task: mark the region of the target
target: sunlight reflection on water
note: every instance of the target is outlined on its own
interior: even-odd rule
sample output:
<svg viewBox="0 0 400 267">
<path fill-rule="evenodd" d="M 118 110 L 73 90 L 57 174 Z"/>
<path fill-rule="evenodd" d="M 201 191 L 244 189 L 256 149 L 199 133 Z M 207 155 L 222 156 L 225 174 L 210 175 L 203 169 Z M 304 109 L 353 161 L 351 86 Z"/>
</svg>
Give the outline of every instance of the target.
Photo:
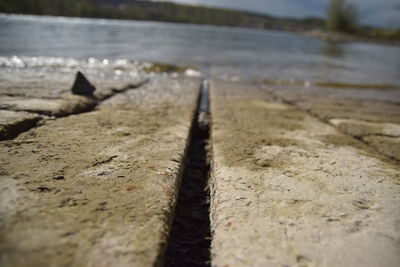
<svg viewBox="0 0 400 267">
<path fill-rule="evenodd" d="M 134 72 L 144 62 L 159 62 L 189 66 L 200 69 L 206 64 L 212 65 L 212 75 L 231 80 L 248 79 L 262 79 L 313 82 L 337 82 L 361 84 L 389 84 L 400 85 L 400 47 L 361 43 L 328 43 L 321 40 L 301 36 L 291 33 L 239 28 L 204 26 L 169 23 L 107 20 L 51 17 L 17 16 L 0 15 L 0 35 L 3 39 L 0 43 L 0 67 L 5 68 L 25 67 L 30 68 L 58 68 L 67 71 L 82 68 L 94 71 L 100 69 L 113 69 L 120 74 L 125 71 Z"/>
</svg>

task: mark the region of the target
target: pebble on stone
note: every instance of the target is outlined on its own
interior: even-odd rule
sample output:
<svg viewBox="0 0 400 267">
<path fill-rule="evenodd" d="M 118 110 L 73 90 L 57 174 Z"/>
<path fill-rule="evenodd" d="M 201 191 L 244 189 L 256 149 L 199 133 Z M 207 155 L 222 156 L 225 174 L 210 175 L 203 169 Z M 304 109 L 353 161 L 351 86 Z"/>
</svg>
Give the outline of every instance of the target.
<svg viewBox="0 0 400 267">
<path fill-rule="evenodd" d="M 93 93 L 96 89 L 80 71 L 78 71 L 76 77 L 75 81 L 72 87 L 72 92 L 73 94 L 82 95 L 93 95 Z"/>
</svg>

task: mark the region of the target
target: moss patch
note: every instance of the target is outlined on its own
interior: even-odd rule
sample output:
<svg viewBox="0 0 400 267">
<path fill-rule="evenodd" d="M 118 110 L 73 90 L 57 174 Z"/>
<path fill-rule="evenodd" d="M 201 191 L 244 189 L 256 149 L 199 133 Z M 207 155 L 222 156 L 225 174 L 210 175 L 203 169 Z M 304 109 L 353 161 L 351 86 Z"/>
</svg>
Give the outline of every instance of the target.
<svg viewBox="0 0 400 267">
<path fill-rule="evenodd" d="M 277 80 L 271 79 L 264 80 L 258 81 L 258 83 L 267 85 L 284 86 L 305 86 L 306 84 L 310 86 L 328 87 L 342 89 L 360 89 L 383 90 L 387 90 L 400 89 L 400 87 L 395 85 L 387 84 L 361 84 L 353 83 L 331 82 L 309 82 L 301 80 L 295 80 L 275 79 Z"/>
<path fill-rule="evenodd" d="M 386 84 L 363 84 L 349 83 L 329 82 L 319 82 L 315 83 L 316 86 L 327 87 L 342 88 L 349 89 L 347 88 L 356 89 L 378 89 L 382 90 L 395 89 L 399 89 L 399 87 L 397 86 Z"/>
<path fill-rule="evenodd" d="M 164 73 L 162 72 L 169 73 L 174 73 L 172 72 L 178 73 L 182 73 L 189 69 L 189 67 L 183 66 L 172 65 L 161 63 L 151 63 L 147 64 L 143 64 L 145 65 L 140 69 L 144 72 L 147 73 Z"/>
</svg>

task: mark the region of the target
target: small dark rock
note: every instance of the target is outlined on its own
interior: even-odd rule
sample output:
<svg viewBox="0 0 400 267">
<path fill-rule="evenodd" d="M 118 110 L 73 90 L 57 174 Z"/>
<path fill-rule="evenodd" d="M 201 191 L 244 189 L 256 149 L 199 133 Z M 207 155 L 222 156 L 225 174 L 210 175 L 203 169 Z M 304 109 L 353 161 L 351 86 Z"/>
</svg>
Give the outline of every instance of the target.
<svg viewBox="0 0 400 267">
<path fill-rule="evenodd" d="M 71 232 L 73 231 L 69 232 L 66 232 L 61 235 L 64 237 L 66 237 L 71 236 L 76 234 L 76 232 Z"/>
<path fill-rule="evenodd" d="M 45 186 L 40 186 L 37 188 L 39 192 L 50 192 L 51 190 L 51 189 Z"/>
<path fill-rule="evenodd" d="M 93 93 L 96 89 L 88 80 L 80 71 L 78 71 L 76 77 L 75 81 L 71 89 L 73 94 L 82 95 L 93 95 Z"/>
<path fill-rule="evenodd" d="M 63 175 L 61 175 L 53 177 L 53 179 L 58 180 L 64 180 L 65 179 Z"/>
</svg>

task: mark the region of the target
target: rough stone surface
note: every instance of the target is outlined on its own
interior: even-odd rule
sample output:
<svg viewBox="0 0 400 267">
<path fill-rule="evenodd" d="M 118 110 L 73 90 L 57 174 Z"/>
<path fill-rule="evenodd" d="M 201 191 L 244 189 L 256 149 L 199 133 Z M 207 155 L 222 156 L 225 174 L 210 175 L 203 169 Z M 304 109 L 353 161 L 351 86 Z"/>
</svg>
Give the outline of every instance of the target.
<svg viewBox="0 0 400 267">
<path fill-rule="evenodd" d="M 96 111 L 50 121 L 44 125 L 22 134 L 16 140 L 0 142 L 0 266 L 156 266 L 161 264 L 179 180 L 182 162 L 200 84 L 200 80 L 184 79 L 163 79 L 154 81 L 142 88 L 124 92 L 125 96 L 109 100 L 113 105 L 104 104 Z M 167 92 L 173 93 L 162 101 L 162 96 Z"/>
<path fill-rule="evenodd" d="M 57 98 L 64 94 L 69 92 L 74 80 L 74 74 L 70 73 L 66 74 L 48 73 L 34 72 L 13 71 L 5 75 L 6 74 L 0 75 L 0 79 L 1 83 L 0 88 L 0 96 L 8 96 L 32 98 Z"/>
<path fill-rule="evenodd" d="M 25 112 L 17 112 L 5 110 L 0 110 L 0 141 L 10 139 L 16 137 L 20 133 L 29 129 L 35 126 L 36 124 L 41 118 L 39 115 Z"/>
<path fill-rule="evenodd" d="M 375 122 L 400 123 L 400 109 L 399 107 L 400 99 L 396 98 L 391 100 L 395 102 L 373 100 L 369 99 L 357 98 L 354 96 L 344 96 L 338 93 L 333 93 L 327 95 L 322 92 L 298 92 L 290 90 L 286 90 L 278 91 L 273 88 L 268 88 L 270 92 L 275 94 L 289 103 L 294 105 L 327 122 L 331 119 L 351 119 L 363 121 Z"/>
<path fill-rule="evenodd" d="M 389 157 L 399 160 L 398 152 L 396 150 L 400 145 L 399 141 L 400 131 L 400 98 L 391 92 L 386 92 L 376 91 L 371 95 L 377 98 L 373 101 L 370 95 L 366 95 L 361 92 L 357 94 L 344 95 L 345 90 L 328 91 L 324 90 L 307 92 L 301 92 L 290 90 L 284 90 L 278 91 L 270 87 L 267 91 L 277 96 L 282 100 L 303 110 L 324 121 L 328 122 L 336 127 L 342 132 L 348 135 L 355 137 L 364 141 L 380 153 Z M 392 95 L 391 102 L 387 101 Z"/>
<path fill-rule="evenodd" d="M 397 160 L 400 161 L 400 137 L 381 136 L 377 135 L 378 136 L 366 136 L 362 138 L 363 141 L 367 143 L 373 147 L 379 152 L 387 156 Z"/>
<path fill-rule="evenodd" d="M 59 117 L 91 110 L 97 104 L 97 100 L 90 97 L 67 94 L 63 98 L 55 99 L 27 98 L 16 97 L 0 96 L 0 108 L 8 110 L 20 111 L 24 111 L 46 115 Z"/>
<path fill-rule="evenodd" d="M 88 90 L 87 95 L 74 95 L 70 92 L 74 82 L 74 76 L 70 73 L 34 73 L 14 72 L 8 77 L 0 77 L 1 84 L 0 89 L 0 109 L 6 110 L 25 111 L 59 117 L 68 115 L 92 110 L 97 103 L 97 101 L 101 101 L 129 89 L 138 87 L 145 83 L 146 79 L 142 77 L 125 78 L 120 80 L 112 79 L 92 74 L 87 75 L 97 89 L 92 96 Z M 84 76 L 78 75 L 78 81 L 87 78 L 81 78 Z"/>
<path fill-rule="evenodd" d="M 381 135 L 393 137 L 400 137 L 400 125 L 391 123 L 377 123 L 362 121 L 347 119 L 333 119 L 329 121 L 332 125 L 336 126 L 339 130 L 347 134 L 352 136 L 359 137 L 370 135 Z"/>
<path fill-rule="evenodd" d="M 386 123 L 378 123 L 362 121 L 347 119 L 333 119 L 329 121 L 332 125 L 336 126 L 339 130 L 346 134 L 359 138 L 368 144 L 373 147 L 379 152 L 387 156 L 400 161 L 400 124 Z"/>
<path fill-rule="evenodd" d="M 63 97 L 63 95 L 70 93 L 75 79 L 75 74 L 70 72 L 65 73 L 53 72 L 29 72 L 15 71 L 5 75 L 0 76 L 0 96 L 9 96 L 31 98 L 58 99 Z M 112 96 L 116 92 L 123 91 L 129 88 L 135 88 L 142 84 L 146 79 L 140 76 L 126 78 L 116 79 L 105 76 L 101 76 L 89 73 L 85 75 L 97 89 L 94 95 L 100 100 Z"/>
<path fill-rule="evenodd" d="M 212 247 L 212 265 L 220 267 L 257 266 L 398 266 L 400 259 L 400 169 L 394 162 L 380 155 L 363 143 L 343 134 L 333 127 L 292 106 L 276 102 L 266 91 L 252 85 L 211 81 L 212 141 L 211 207 Z"/>
</svg>

